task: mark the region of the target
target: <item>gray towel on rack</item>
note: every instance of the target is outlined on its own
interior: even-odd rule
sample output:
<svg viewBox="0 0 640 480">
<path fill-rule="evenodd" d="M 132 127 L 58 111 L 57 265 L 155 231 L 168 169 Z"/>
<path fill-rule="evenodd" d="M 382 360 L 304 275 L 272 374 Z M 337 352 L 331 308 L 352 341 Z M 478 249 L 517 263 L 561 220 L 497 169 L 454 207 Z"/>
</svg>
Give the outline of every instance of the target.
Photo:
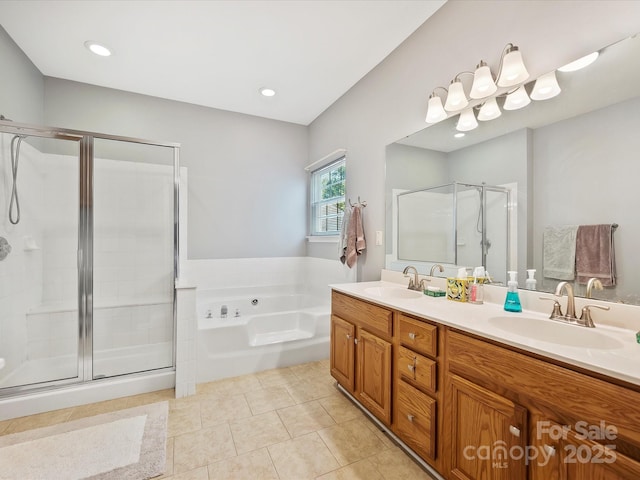
<svg viewBox="0 0 640 480">
<path fill-rule="evenodd" d="M 573 280 L 575 276 L 576 238 L 578 227 L 577 225 L 569 225 L 565 226 L 546 226 L 543 233 L 543 277 L 561 280 Z"/>
<path fill-rule="evenodd" d="M 616 285 L 615 254 L 614 250 L 613 233 L 614 230 L 611 224 L 602 224 L 598 225 L 582 225 L 578 227 L 576 241 L 576 271 L 578 284 L 586 284 L 590 278 L 598 278 L 601 282 L 603 286 L 611 286 Z"/>
<path fill-rule="evenodd" d="M 348 238 L 348 228 L 350 216 L 350 208 L 345 208 L 342 222 L 340 235 L 339 242 L 339 258 L 343 265 L 346 261 L 346 254 Z"/>
</svg>

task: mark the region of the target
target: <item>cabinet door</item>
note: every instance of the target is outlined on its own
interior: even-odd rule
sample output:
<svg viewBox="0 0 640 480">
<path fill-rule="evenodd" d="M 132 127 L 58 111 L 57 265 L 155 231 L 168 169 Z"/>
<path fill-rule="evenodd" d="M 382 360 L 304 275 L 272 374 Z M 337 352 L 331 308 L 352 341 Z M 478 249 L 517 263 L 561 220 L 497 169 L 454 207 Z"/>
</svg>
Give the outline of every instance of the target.
<svg viewBox="0 0 640 480">
<path fill-rule="evenodd" d="M 354 350 L 355 326 L 339 317 L 332 315 L 331 320 L 330 364 L 331 375 L 344 387 L 353 394 L 355 387 L 355 361 Z"/>
<path fill-rule="evenodd" d="M 449 382 L 452 415 L 451 436 L 452 441 L 451 478 L 466 480 L 484 479 L 489 480 L 526 480 L 526 464 L 523 458 L 517 459 L 517 452 L 525 450 L 527 432 L 526 425 L 526 410 L 507 399 L 455 375 L 451 375 Z"/>
<path fill-rule="evenodd" d="M 356 385 L 357 391 L 357 397 L 364 406 L 378 418 L 389 426 L 391 419 L 391 357 L 392 350 L 391 343 L 381 339 L 374 335 L 360 329 L 358 334 L 357 349 L 358 380 Z"/>
<path fill-rule="evenodd" d="M 636 479 L 640 478 L 640 462 L 621 454 L 615 450 L 615 438 L 608 440 L 603 436 L 601 441 L 604 445 L 588 438 L 590 430 L 587 425 L 579 431 L 548 422 L 538 423 L 537 432 L 531 434 L 536 440 L 535 444 L 537 457 L 531 461 L 531 480 L 605 480 Z"/>
</svg>

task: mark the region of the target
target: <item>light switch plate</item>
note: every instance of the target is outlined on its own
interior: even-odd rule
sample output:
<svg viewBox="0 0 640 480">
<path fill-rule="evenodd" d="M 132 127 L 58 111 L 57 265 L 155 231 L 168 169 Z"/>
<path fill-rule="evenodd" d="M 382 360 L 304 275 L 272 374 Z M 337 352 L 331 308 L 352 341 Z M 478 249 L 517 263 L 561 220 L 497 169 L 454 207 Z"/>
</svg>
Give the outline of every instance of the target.
<svg viewBox="0 0 640 480">
<path fill-rule="evenodd" d="M 383 243 L 383 232 L 381 231 L 376 231 L 375 234 L 375 245 L 377 246 L 381 246 Z"/>
</svg>

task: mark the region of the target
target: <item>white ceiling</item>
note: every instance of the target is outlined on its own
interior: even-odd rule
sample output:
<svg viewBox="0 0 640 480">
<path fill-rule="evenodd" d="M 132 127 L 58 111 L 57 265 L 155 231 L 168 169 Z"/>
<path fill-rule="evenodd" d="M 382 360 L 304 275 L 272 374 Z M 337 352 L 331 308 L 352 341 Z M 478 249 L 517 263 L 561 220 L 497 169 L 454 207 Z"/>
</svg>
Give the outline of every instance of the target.
<svg viewBox="0 0 640 480">
<path fill-rule="evenodd" d="M 122 1 L 2 0 L 0 4 L 0 24 L 44 75 L 306 125 L 312 121 L 380 62 L 442 5 L 447 0 L 321 0 L 220 0 L 176 1 L 134 0 Z M 86 40 L 96 41 L 110 48 L 114 54 L 107 58 L 94 56 L 83 46 Z M 271 98 L 262 97 L 257 90 L 265 86 L 275 89 L 278 95 Z"/>
</svg>

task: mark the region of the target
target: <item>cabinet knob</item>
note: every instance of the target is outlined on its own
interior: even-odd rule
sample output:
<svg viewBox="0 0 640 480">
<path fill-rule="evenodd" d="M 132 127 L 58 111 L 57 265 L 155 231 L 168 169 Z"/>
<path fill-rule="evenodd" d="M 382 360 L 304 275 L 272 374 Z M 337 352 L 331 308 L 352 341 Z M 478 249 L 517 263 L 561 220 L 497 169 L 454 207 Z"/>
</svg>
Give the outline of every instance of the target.
<svg viewBox="0 0 640 480">
<path fill-rule="evenodd" d="M 349 339 L 351 339 L 351 335 L 350 334 L 346 334 L 346 338 Z"/>
<path fill-rule="evenodd" d="M 408 421 L 413 423 L 414 416 L 410 414 L 408 414 L 407 417 Z"/>
<path fill-rule="evenodd" d="M 556 455 L 556 451 L 555 447 L 545 444 L 543 447 L 549 457 L 555 456 Z"/>
<path fill-rule="evenodd" d="M 416 333 L 411 332 L 410 331 L 408 335 L 411 340 L 415 340 L 416 338 Z"/>
<path fill-rule="evenodd" d="M 518 437 L 520 437 L 520 429 L 512 425 L 510 425 L 509 428 L 510 433 L 515 436 Z"/>
<path fill-rule="evenodd" d="M 358 339 L 356 338 L 354 338 L 354 342 L 357 346 L 358 342 Z"/>
<path fill-rule="evenodd" d="M 407 367 L 410 372 L 414 372 L 415 368 L 415 366 L 410 364 L 408 365 L 407 366 Z"/>
</svg>

